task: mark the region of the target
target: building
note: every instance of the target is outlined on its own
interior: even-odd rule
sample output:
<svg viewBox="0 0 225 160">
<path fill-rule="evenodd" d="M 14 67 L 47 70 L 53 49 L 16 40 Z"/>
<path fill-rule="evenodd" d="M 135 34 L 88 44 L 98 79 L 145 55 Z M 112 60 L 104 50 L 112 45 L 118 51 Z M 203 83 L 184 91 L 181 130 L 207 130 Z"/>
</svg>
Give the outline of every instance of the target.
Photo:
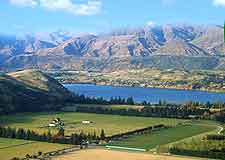
<svg viewBox="0 0 225 160">
<path fill-rule="evenodd" d="M 86 120 L 82 121 L 82 124 L 90 124 L 94 122 L 91 121 Z"/>
</svg>

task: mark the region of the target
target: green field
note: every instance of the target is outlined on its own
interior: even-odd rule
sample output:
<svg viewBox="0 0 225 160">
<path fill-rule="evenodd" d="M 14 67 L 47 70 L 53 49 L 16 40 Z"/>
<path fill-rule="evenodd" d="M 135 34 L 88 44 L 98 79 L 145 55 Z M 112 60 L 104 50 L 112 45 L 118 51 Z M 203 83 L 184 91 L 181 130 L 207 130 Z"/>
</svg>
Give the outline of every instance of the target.
<svg viewBox="0 0 225 160">
<path fill-rule="evenodd" d="M 21 157 L 21 158 L 25 157 L 26 154 L 30 154 L 31 155 L 36 154 L 40 151 L 43 153 L 45 153 L 62 149 L 66 148 L 71 147 L 71 145 L 57 144 L 52 143 L 38 142 L 22 140 L 12 139 L 4 138 L 0 138 L 0 159 L 3 160 L 8 160 L 14 157 Z"/>
<path fill-rule="evenodd" d="M 58 117 L 64 121 L 65 125 L 65 132 L 67 135 L 76 132 L 82 132 L 80 131 L 88 132 L 92 132 L 96 131 L 98 135 L 103 128 L 105 131 L 106 135 L 111 135 L 121 133 L 138 129 L 143 128 L 154 125 L 161 124 L 173 126 L 181 122 L 185 122 L 185 120 L 170 119 L 164 118 L 137 117 L 112 115 L 94 114 L 86 113 L 66 112 L 54 113 L 56 112 L 49 113 L 44 112 L 40 113 L 22 113 L 13 115 L 3 116 L 0 117 L 0 124 L 7 127 L 8 126 L 15 128 L 21 128 L 30 129 L 40 133 L 48 132 L 49 128 L 52 132 L 56 132 L 56 128 L 50 128 L 46 127 L 52 120 Z M 95 122 L 91 124 L 82 124 L 83 119 Z"/>
<path fill-rule="evenodd" d="M 198 125 L 185 125 L 181 126 L 178 126 L 173 128 L 158 130 L 160 131 L 155 131 L 151 133 L 139 136 L 134 136 L 124 140 L 113 143 L 110 145 L 125 147 L 135 148 L 148 149 L 146 150 L 152 149 L 156 147 L 174 142 L 187 138 L 207 132 L 211 131 L 216 129 L 217 128 L 212 126 Z"/>
<path fill-rule="evenodd" d="M 6 127 L 9 126 L 15 128 L 19 128 L 30 129 L 40 133 L 48 132 L 50 129 L 52 133 L 56 133 L 57 129 L 55 128 L 50 128 L 46 127 L 52 120 L 58 117 L 65 122 L 65 131 L 67 135 L 74 133 L 78 133 L 82 131 L 87 132 L 92 132 L 96 131 L 98 135 L 103 128 L 108 136 L 151 126 L 161 124 L 163 124 L 171 127 L 167 129 L 163 129 L 146 134 L 145 135 L 133 136 L 127 139 L 109 144 L 124 147 L 148 149 L 146 150 L 157 148 L 158 146 L 162 146 L 176 142 L 180 143 L 180 140 L 187 140 L 192 137 L 204 133 L 213 132 L 217 132 L 218 128 L 218 123 L 210 121 L 195 121 L 174 119 L 162 118 L 140 117 L 124 116 L 114 115 L 94 114 L 88 113 L 66 112 L 53 112 L 49 113 L 45 112 L 38 113 L 20 113 L 12 115 L 2 116 L 0 118 L 0 124 Z M 27 153 L 32 154 L 37 154 L 37 151 L 48 152 L 65 148 L 69 147 L 70 145 L 55 144 L 49 143 L 29 141 L 13 139 L 0 138 L 0 160 L 5 160 L 9 159 L 13 157 L 24 157 Z M 84 120 L 94 121 L 92 124 L 82 124 L 83 119 Z"/>
<path fill-rule="evenodd" d="M 223 131 L 221 132 L 224 136 L 225 134 L 225 124 L 221 127 L 223 127 Z"/>
<path fill-rule="evenodd" d="M 72 105 L 67 106 L 62 109 L 64 111 L 76 111 L 76 108 L 79 107 L 85 107 L 100 108 L 109 108 L 113 110 L 122 109 L 141 109 L 145 107 L 142 105 L 109 105 L 93 104 L 74 104 Z"/>
</svg>

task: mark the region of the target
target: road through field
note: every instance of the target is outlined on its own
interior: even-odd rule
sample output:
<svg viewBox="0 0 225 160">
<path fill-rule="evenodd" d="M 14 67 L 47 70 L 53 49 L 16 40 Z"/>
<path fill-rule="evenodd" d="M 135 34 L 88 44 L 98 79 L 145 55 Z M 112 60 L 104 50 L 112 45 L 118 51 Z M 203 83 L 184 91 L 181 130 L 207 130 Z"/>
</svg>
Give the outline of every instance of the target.
<svg viewBox="0 0 225 160">
<path fill-rule="evenodd" d="M 203 127 L 212 127 L 212 130 L 209 130 L 209 131 L 194 135 L 193 136 L 182 139 L 181 140 L 166 144 L 167 145 L 164 145 L 168 147 L 173 145 L 176 144 L 183 142 L 187 142 L 193 140 L 194 138 L 197 139 L 202 139 L 205 135 L 210 134 L 221 134 L 221 132 L 222 132 L 224 128 L 216 124 L 215 125 L 209 124 L 210 125 L 204 124 L 192 124 L 192 125 L 201 127 L 205 126 Z"/>
<path fill-rule="evenodd" d="M 25 142 L 27 143 L 18 144 L 4 147 L 0 147 L 0 150 L 3 149 L 16 147 L 23 146 L 29 144 L 36 143 L 38 142 Z"/>
<path fill-rule="evenodd" d="M 220 129 L 217 134 L 221 134 L 223 132 L 224 128 L 220 126 L 218 126 Z"/>
<path fill-rule="evenodd" d="M 201 134 L 210 132 L 216 129 L 217 128 L 213 126 L 193 125 L 182 125 L 175 127 L 152 132 L 152 133 L 147 134 L 139 135 L 132 136 L 126 139 L 124 139 L 120 141 L 115 141 L 110 145 L 123 147 L 136 148 L 150 150 L 154 149 L 159 146 L 164 145 L 175 143 L 179 141 L 193 137 Z"/>
<path fill-rule="evenodd" d="M 77 152 L 73 152 L 68 154 L 53 158 L 53 160 L 200 160 L 201 158 L 186 157 L 178 156 L 157 155 L 153 154 L 142 153 L 134 152 L 125 152 L 112 150 L 100 149 L 86 149 L 88 150 L 84 150 Z"/>
</svg>

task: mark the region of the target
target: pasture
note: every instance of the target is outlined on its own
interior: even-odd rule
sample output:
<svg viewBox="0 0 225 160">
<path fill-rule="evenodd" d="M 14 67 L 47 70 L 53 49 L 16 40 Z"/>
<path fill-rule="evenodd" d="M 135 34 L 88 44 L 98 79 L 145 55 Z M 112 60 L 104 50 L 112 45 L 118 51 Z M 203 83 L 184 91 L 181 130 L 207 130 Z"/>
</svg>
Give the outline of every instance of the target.
<svg viewBox="0 0 225 160">
<path fill-rule="evenodd" d="M 176 142 L 183 139 L 191 137 L 207 132 L 209 132 L 216 129 L 217 128 L 212 126 L 194 125 L 183 125 L 179 126 L 167 129 L 162 129 L 158 131 L 154 131 L 143 135 L 135 136 L 130 137 L 121 141 L 115 142 L 110 145 L 117 146 L 134 148 L 146 149 L 147 150 L 155 148 L 159 146 L 164 145 L 171 143 Z"/>
<path fill-rule="evenodd" d="M 19 113 L 14 115 L 0 116 L 0 124 L 6 127 L 21 128 L 33 130 L 39 133 L 47 133 L 49 129 L 52 133 L 56 133 L 57 129 L 53 127 L 47 127 L 50 122 L 57 117 L 61 119 L 65 124 L 64 128 L 66 136 L 72 133 L 78 133 L 82 131 L 87 133 L 87 132 L 100 134 L 101 130 L 104 129 L 107 136 L 113 135 L 115 134 L 122 133 L 139 129 L 154 125 L 161 124 L 172 126 L 174 126 L 180 123 L 186 122 L 187 120 L 170 119 L 164 118 L 137 117 L 127 116 L 112 115 L 94 114 L 87 113 L 65 112 L 57 112 L 59 113 L 53 112 L 49 113 L 45 112 L 39 113 Z M 83 124 L 81 122 L 86 120 L 94 122 L 90 124 Z"/>
<path fill-rule="evenodd" d="M 7 160 L 11 159 L 15 157 L 20 157 L 22 158 L 26 156 L 26 154 L 31 154 L 29 155 L 37 154 L 40 150 L 40 152 L 45 153 L 62 149 L 70 147 L 72 145 L 58 144 L 51 143 L 39 142 L 23 140 L 12 139 L 6 138 L 0 138 L 0 159 L 3 160 Z"/>
<path fill-rule="evenodd" d="M 76 107 L 86 107 L 101 108 L 109 108 L 113 110 L 122 109 L 141 109 L 145 107 L 142 105 L 109 105 L 93 104 L 73 104 L 68 106 L 67 106 L 62 109 L 64 111 L 76 111 Z"/>
</svg>

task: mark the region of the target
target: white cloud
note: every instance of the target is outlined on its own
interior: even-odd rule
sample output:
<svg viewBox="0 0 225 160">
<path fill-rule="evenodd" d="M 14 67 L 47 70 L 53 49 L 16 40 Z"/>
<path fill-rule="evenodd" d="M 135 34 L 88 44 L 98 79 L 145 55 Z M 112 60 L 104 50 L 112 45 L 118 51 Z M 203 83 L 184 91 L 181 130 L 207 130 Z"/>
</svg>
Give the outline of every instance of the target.
<svg viewBox="0 0 225 160">
<path fill-rule="evenodd" d="M 34 6 L 38 5 L 38 6 L 51 11 L 62 11 L 71 13 L 75 15 L 94 15 L 100 13 L 102 9 L 102 2 L 99 0 L 89 0 L 85 3 L 75 3 L 71 0 L 10 0 L 10 3 L 14 5 L 25 6 Z"/>
<path fill-rule="evenodd" d="M 216 6 L 221 6 L 225 7 L 225 0 L 213 0 L 213 4 Z"/>
<path fill-rule="evenodd" d="M 74 9 L 75 13 L 74 11 L 75 14 L 84 15 L 91 15 L 96 14 L 101 12 L 102 7 L 102 3 L 99 1 L 88 1 L 88 3 L 86 4 L 81 4 L 77 6 L 74 6 L 75 8 L 74 7 L 75 11 Z"/>
<path fill-rule="evenodd" d="M 146 24 L 146 25 L 151 27 L 156 25 L 156 23 L 152 21 L 148 21 Z"/>
<path fill-rule="evenodd" d="M 29 7 L 33 7 L 37 5 L 38 4 L 36 0 L 10 0 L 10 4 L 20 6 L 27 7 L 25 6 Z"/>
<path fill-rule="evenodd" d="M 74 4 L 70 1 L 72 0 L 40 0 L 40 6 L 47 9 L 52 10 L 60 10 L 71 9 L 69 8 L 73 7 Z"/>
</svg>

